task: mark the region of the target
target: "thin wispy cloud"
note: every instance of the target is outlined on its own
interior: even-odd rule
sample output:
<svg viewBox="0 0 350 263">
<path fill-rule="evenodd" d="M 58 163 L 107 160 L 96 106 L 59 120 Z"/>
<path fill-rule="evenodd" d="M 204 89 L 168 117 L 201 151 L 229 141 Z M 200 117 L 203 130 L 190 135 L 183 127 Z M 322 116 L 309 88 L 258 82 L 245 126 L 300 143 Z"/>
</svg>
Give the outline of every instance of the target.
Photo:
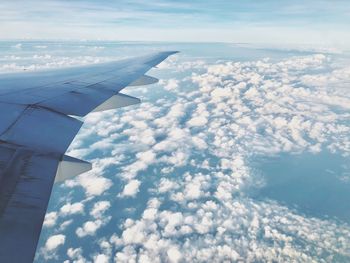
<svg viewBox="0 0 350 263">
<path fill-rule="evenodd" d="M 350 34 L 346 27 L 350 21 L 350 3 L 346 1 L 286 1 L 282 3 L 278 1 L 259 1 L 255 0 L 245 1 L 179 1 L 159 0 L 150 2 L 135 0 L 109 1 L 83 0 L 68 1 L 64 0 L 38 1 L 25 1 L 21 0 L 13 1 L 5 0 L 0 3 L 0 39 L 18 38 L 71 39 L 98 39 L 131 40 L 184 41 L 209 41 L 271 43 L 304 43 L 336 45 L 350 45 Z"/>
</svg>

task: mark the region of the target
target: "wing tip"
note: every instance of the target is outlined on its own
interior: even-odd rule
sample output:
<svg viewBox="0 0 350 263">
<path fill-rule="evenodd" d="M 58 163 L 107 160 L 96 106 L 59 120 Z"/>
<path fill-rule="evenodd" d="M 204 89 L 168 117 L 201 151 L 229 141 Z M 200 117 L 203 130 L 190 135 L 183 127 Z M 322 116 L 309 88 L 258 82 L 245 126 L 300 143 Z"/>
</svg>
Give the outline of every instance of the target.
<svg viewBox="0 0 350 263">
<path fill-rule="evenodd" d="M 181 52 L 179 51 L 166 51 L 162 53 L 166 54 L 164 55 L 170 56 Z"/>
</svg>

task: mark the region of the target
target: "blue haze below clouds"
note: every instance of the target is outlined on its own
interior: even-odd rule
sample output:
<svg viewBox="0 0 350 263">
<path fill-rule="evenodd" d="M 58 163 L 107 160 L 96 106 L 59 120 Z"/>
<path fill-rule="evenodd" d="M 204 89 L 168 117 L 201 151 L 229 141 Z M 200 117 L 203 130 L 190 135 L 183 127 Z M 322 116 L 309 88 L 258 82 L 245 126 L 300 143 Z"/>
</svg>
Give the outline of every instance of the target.
<svg viewBox="0 0 350 263">
<path fill-rule="evenodd" d="M 349 157 L 344 157 L 340 155 L 330 153 L 325 150 L 318 154 L 305 153 L 296 155 L 284 154 L 274 157 L 259 157 L 255 160 L 257 169 L 266 180 L 266 184 L 253 195 L 254 198 L 269 198 L 277 201 L 294 208 L 302 213 L 312 216 L 324 218 L 331 218 L 350 223 L 350 186 L 349 181 L 350 169 L 349 165 L 350 161 Z"/>
<path fill-rule="evenodd" d="M 348 152 L 336 151 L 332 153 L 326 148 L 317 153 L 303 152 L 296 153 L 258 154 L 250 153 L 249 166 L 253 172 L 250 185 L 244 187 L 234 196 L 243 196 L 259 201 L 276 202 L 303 217 L 327 220 L 348 228 L 350 223 L 350 161 Z M 59 217 L 53 228 L 43 227 L 38 249 L 44 248 L 47 239 L 55 233 L 63 233 L 66 237 L 65 243 L 55 251 L 56 257 L 50 259 L 50 262 L 62 262 L 67 259 L 67 249 L 71 247 L 81 247 L 83 256 L 90 261 L 100 248 L 100 239 L 109 238 L 113 234 L 120 236 L 123 232 L 121 226 L 127 218 L 137 219 L 141 218 L 149 200 L 153 197 L 161 178 L 168 178 L 172 180 L 180 180 L 185 172 L 209 174 L 209 168 L 195 167 L 188 163 L 165 174 L 163 168 L 167 168 L 170 164 L 158 163 L 151 164 L 144 170 L 139 172 L 137 177 L 141 185 L 135 198 L 121 198 L 117 196 L 123 191 L 125 183 L 121 177 L 124 167 L 135 162 L 137 153 L 143 150 L 142 146 L 128 141 L 128 136 L 119 136 L 113 142 L 113 149 L 126 157 L 122 162 L 109 165 L 103 172 L 103 177 L 112 180 L 112 186 L 100 196 L 96 196 L 90 201 L 82 187 L 69 188 L 64 185 L 55 185 L 47 212 L 58 211 L 68 201 L 72 203 L 86 200 L 83 214 L 76 214 L 69 217 L 74 220 L 65 230 L 59 231 L 59 227 L 67 218 Z M 304 50 L 272 49 L 242 44 L 184 44 L 87 41 L 83 42 L 58 42 L 28 41 L 19 43 L 2 41 L 0 45 L 0 70 L 4 72 L 62 67 L 99 62 L 161 50 L 179 50 L 181 53 L 176 63 L 196 61 L 204 61 L 207 66 L 227 61 L 244 62 L 260 60 L 268 57 L 272 63 L 294 57 L 311 56 L 316 52 Z M 76 236 L 76 229 L 89 219 L 89 212 L 98 200 L 110 200 L 111 206 L 106 215 L 113 217 L 98 230 L 96 235 L 81 237 Z M 154 104 L 162 111 L 167 111 L 178 97 L 160 87 L 164 84 L 157 84 L 148 87 L 144 90 L 134 90 L 130 87 L 124 91 L 135 96 L 141 96 L 146 103 Z M 152 71 L 154 75 L 163 80 L 172 78 L 181 80 L 194 74 L 204 74 L 205 68 L 192 68 L 176 71 L 161 67 Z M 191 151 L 189 160 L 199 164 L 206 160 L 213 169 L 220 165 L 220 157 L 205 149 Z M 94 150 L 83 157 L 91 162 L 110 157 L 110 148 Z M 159 210 L 179 211 L 184 208 L 164 194 Z M 203 203 L 212 198 L 221 179 L 212 179 L 212 185 L 205 190 L 210 194 L 200 198 L 198 202 Z M 85 139 L 78 148 L 86 148 L 104 138 L 96 135 Z M 178 89 L 189 93 L 198 88 L 189 81 L 183 81 Z M 325 259 L 332 253 L 334 261 L 343 262 L 349 260 L 348 256 L 329 251 Z M 178 124 L 185 125 L 190 119 L 195 108 L 189 108 Z M 334 63 L 347 59 L 344 54 L 328 54 Z M 311 72 L 302 72 L 317 74 L 330 72 L 328 67 Z M 118 129 L 117 134 L 132 127 L 127 123 L 122 123 L 122 128 Z M 113 112 L 113 115 L 127 114 L 128 108 Z M 43 262 L 45 258 L 42 254 L 38 254 L 35 262 Z M 160 135 L 156 138 L 156 143 L 164 140 L 164 136 Z M 121 248 L 112 248 L 112 255 L 118 252 Z M 178 244 L 182 242 L 185 238 L 179 237 Z M 349 122 L 345 122 L 344 126 L 349 126 Z M 229 174 L 228 169 L 223 172 Z"/>
</svg>

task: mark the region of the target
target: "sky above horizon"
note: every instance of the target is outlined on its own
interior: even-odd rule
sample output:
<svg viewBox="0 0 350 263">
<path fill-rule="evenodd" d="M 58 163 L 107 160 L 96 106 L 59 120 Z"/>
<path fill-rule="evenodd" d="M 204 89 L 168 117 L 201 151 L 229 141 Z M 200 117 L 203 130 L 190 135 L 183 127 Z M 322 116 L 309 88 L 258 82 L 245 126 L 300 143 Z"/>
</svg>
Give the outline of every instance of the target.
<svg viewBox="0 0 350 263">
<path fill-rule="evenodd" d="M 350 2 L 341 0 L 331 1 L 280 1 L 265 0 L 231 1 L 227 0 L 209 1 L 183 1 L 156 0 L 151 2 L 136 0 L 107 1 L 89 0 L 51 0 L 47 1 L 33 0 L 29 1 L 19 0 L 2 0 L 0 4 L 0 39 L 90 39 L 144 41 L 208 42 L 244 42 L 266 44 L 308 44 L 321 46 L 342 47 L 350 47 L 350 33 L 347 27 L 350 21 Z"/>
</svg>

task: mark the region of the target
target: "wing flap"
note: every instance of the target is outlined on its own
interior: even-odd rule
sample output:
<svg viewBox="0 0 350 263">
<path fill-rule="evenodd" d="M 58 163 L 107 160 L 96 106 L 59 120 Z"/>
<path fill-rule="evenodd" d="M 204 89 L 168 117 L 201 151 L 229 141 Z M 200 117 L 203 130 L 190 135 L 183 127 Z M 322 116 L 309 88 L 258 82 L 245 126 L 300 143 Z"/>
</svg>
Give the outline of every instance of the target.
<svg viewBox="0 0 350 263">
<path fill-rule="evenodd" d="M 82 125 L 82 122 L 66 115 L 38 107 L 27 107 L 21 116 L 0 136 L 0 140 L 16 145 L 22 146 L 30 149 L 34 149 L 39 152 L 45 152 L 64 153 L 67 149 Z"/>
<path fill-rule="evenodd" d="M 104 89 L 99 89 L 88 87 L 85 88 L 68 92 L 54 98 L 46 100 L 38 104 L 39 105 L 62 113 L 68 115 L 85 116 L 105 101 L 112 97 L 115 93 L 112 91 Z"/>
<path fill-rule="evenodd" d="M 0 210 L 1 214 L 0 221 L 0 262 L 31 262 L 35 254 L 36 246 L 38 241 L 51 191 L 59 160 L 48 155 L 42 155 L 29 151 L 17 148 L 12 159 L 3 173 L 1 178 L 0 193 Z"/>
<path fill-rule="evenodd" d="M 24 105 L 20 105 L 5 103 L 0 103 L 0 135 L 7 131 L 11 125 L 22 115 L 26 108 Z"/>
</svg>

